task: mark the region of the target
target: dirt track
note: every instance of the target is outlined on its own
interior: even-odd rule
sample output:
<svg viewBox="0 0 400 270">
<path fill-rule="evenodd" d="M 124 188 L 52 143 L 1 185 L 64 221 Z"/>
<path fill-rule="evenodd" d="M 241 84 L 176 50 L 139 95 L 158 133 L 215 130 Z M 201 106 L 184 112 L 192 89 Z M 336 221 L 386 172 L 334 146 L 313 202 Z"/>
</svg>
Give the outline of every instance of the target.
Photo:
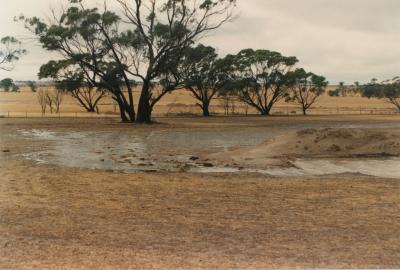
<svg viewBox="0 0 400 270">
<path fill-rule="evenodd" d="M 11 153 L 1 153 L 0 164 L 0 269 L 205 269 L 326 268 L 400 268 L 400 181 L 352 175 L 292 178 L 276 178 L 253 174 L 242 175 L 226 174 L 205 175 L 186 173 L 140 173 L 128 174 L 36 164 L 13 157 L 14 153 L 21 153 L 32 147 L 29 142 L 9 137 L 0 140 L 0 149 L 10 148 Z M 190 121 L 171 119 L 154 127 L 141 126 L 131 127 L 112 122 L 98 122 L 94 127 L 87 124 L 92 122 L 72 120 L 1 120 L 0 129 L 4 131 L 16 128 L 52 128 L 56 130 L 84 129 L 101 130 L 115 129 L 122 132 L 156 129 L 201 129 L 208 128 L 245 129 L 250 132 L 263 126 L 290 124 L 290 118 L 255 119 L 248 121 L 216 118 L 211 120 L 194 119 Z M 297 118 L 295 123 L 301 125 L 315 121 L 330 123 L 340 121 L 344 123 L 396 123 L 399 119 L 381 117 L 376 119 L 358 118 L 337 119 L 331 118 Z"/>
</svg>

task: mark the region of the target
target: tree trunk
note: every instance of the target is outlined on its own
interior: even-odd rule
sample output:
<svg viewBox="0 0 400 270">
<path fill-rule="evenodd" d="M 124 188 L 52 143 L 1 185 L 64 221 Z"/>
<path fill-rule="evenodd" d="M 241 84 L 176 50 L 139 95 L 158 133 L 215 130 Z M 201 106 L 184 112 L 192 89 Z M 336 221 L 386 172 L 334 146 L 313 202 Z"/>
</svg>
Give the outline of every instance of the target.
<svg viewBox="0 0 400 270">
<path fill-rule="evenodd" d="M 152 109 L 150 103 L 150 83 L 147 79 L 145 82 L 144 80 L 138 106 L 137 117 L 136 121 L 139 123 L 151 123 L 152 119 L 151 117 L 152 111 Z"/>
<path fill-rule="evenodd" d="M 125 110 L 129 117 L 129 122 L 135 122 L 136 119 L 134 118 L 136 117 L 135 114 L 134 107 L 133 109 L 132 105 L 128 105 Z"/>
<path fill-rule="evenodd" d="M 118 103 L 120 114 L 121 120 L 124 124 L 125 123 L 129 122 L 129 120 L 126 115 L 124 106 L 119 101 Z"/>
<path fill-rule="evenodd" d="M 123 101 L 121 97 L 116 94 L 115 94 L 113 98 L 117 103 L 118 104 L 121 120 L 122 122 L 126 123 L 130 122 L 134 122 L 134 119 L 132 119 L 128 118 L 126 114 L 127 110 L 126 109 L 126 105 Z M 93 112 L 95 112 L 95 108 L 93 108 Z"/>
<path fill-rule="evenodd" d="M 95 111 L 95 106 L 94 108 L 91 104 L 90 106 L 86 107 L 87 112 L 92 113 L 96 112 Z"/>
<path fill-rule="evenodd" d="M 202 106 L 203 115 L 204 117 L 208 117 L 210 116 L 209 107 L 209 103 L 205 103 L 205 101 Z"/>
<path fill-rule="evenodd" d="M 306 116 L 307 114 L 307 108 L 304 108 L 303 106 L 303 115 Z"/>
<path fill-rule="evenodd" d="M 266 108 L 265 108 L 261 110 L 260 111 L 261 115 L 264 116 L 269 116 L 270 114 L 270 109 Z"/>
</svg>

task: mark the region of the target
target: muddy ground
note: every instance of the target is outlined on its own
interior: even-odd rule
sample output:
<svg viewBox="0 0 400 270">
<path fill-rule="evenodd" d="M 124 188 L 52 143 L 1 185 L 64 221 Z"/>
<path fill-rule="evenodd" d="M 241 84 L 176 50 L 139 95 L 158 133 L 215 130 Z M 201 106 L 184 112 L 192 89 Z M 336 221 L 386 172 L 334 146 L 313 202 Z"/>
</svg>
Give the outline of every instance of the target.
<svg viewBox="0 0 400 270">
<path fill-rule="evenodd" d="M 254 269 L 277 268 L 400 268 L 400 183 L 399 179 L 389 179 L 353 174 L 293 177 L 276 177 L 253 173 L 212 173 L 204 174 L 189 172 L 135 172 L 129 173 L 43 164 L 24 158 L 23 154 L 52 147 L 46 143 L 17 135 L 20 130 L 50 130 L 56 132 L 82 131 L 145 134 L 152 132 L 197 132 L 201 134 L 241 131 L 245 133 L 279 133 L 283 130 L 317 126 L 323 128 L 334 126 L 364 128 L 398 128 L 400 117 L 381 117 L 372 118 L 362 117 L 231 118 L 193 119 L 159 119 L 161 123 L 151 126 L 123 125 L 112 120 L 77 119 L 0 119 L 0 239 L 0 269 Z"/>
</svg>

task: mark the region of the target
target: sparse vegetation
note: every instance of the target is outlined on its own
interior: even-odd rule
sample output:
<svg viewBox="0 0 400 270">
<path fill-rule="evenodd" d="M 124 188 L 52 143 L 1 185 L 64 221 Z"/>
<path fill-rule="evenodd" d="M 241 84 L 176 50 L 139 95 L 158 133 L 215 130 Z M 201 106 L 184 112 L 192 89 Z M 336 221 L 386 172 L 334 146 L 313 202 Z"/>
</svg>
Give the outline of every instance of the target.
<svg viewBox="0 0 400 270">
<path fill-rule="evenodd" d="M 340 82 L 338 87 L 336 89 L 328 91 L 329 96 L 334 97 L 340 97 L 355 96 L 359 95 L 361 91 L 360 84 L 357 80 L 353 85 L 346 85 L 345 82 Z"/>
<path fill-rule="evenodd" d="M 43 116 L 44 115 L 46 114 L 47 106 L 47 99 L 45 90 L 41 89 L 38 91 L 37 92 L 37 96 L 38 102 L 41 108 L 41 112 Z"/>
<path fill-rule="evenodd" d="M 64 97 L 64 93 L 62 90 L 58 89 L 40 89 L 37 93 L 36 91 L 37 95 L 38 102 L 41 108 L 42 115 L 46 115 L 47 108 L 49 108 L 51 114 L 52 113 L 60 113 L 61 104 L 62 104 Z"/>
<path fill-rule="evenodd" d="M 28 81 L 27 84 L 27 85 L 30 89 L 32 92 L 36 92 L 38 87 L 36 82 L 32 81 Z"/>
</svg>

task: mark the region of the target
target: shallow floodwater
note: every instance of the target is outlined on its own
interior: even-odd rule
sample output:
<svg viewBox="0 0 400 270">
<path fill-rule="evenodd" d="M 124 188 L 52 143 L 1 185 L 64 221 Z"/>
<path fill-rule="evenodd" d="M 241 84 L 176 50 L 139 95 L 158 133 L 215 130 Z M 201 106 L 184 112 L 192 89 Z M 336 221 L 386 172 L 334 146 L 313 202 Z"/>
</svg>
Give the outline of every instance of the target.
<svg viewBox="0 0 400 270">
<path fill-rule="evenodd" d="M 197 132 L 157 131 L 144 134 L 124 134 L 112 132 L 71 132 L 67 134 L 35 129 L 33 130 L 20 130 L 21 134 L 28 138 L 46 141 L 46 148 L 40 151 L 24 154 L 25 158 L 41 163 L 52 164 L 71 167 L 132 172 L 139 171 L 172 171 L 176 172 L 200 166 L 195 162 L 199 153 L 208 152 L 212 153 L 230 150 L 234 147 L 255 145 L 273 136 L 274 132 L 267 134 L 263 132 L 256 132 L 249 134 L 243 131 L 227 132 L 201 131 Z"/>
<path fill-rule="evenodd" d="M 31 130 L 19 130 L 21 135 L 28 138 L 45 142 L 46 147 L 40 151 L 24 154 L 24 158 L 41 163 L 72 167 L 128 172 L 149 171 L 166 171 L 175 172 L 186 171 L 200 173 L 230 173 L 245 172 L 258 173 L 276 176 L 303 176 L 354 173 L 387 178 L 400 178 L 400 159 L 395 158 L 387 159 L 359 159 L 355 160 L 303 159 L 294 161 L 292 168 L 270 168 L 261 170 L 237 168 L 228 166 L 222 167 L 215 166 L 197 161 L 197 156 L 203 153 L 211 153 L 227 151 L 237 147 L 253 146 L 288 131 L 285 129 L 272 129 L 267 132 L 265 130 L 225 131 L 202 130 L 194 132 L 182 131 L 158 131 L 134 134 L 109 132 L 75 132 L 61 133 L 35 129 Z M 365 125 L 352 125 L 353 128 L 369 128 Z M 289 129 L 297 128 L 293 126 Z"/>
<path fill-rule="evenodd" d="M 276 176 L 297 176 L 318 175 L 341 174 L 350 173 L 357 174 L 361 174 L 386 178 L 400 178 L 400 158 L 393 158 L 389 159 L 379 159 L 381 160 L 373 159 L 348 160 L 344 159 L 338 160 L 315 160 L 311 159 L 305 160 L 297 160 L 293 163 L 295 167 L 286 169 L 278 168 L 262 171 L 265 173 Z"/>
</svg>

